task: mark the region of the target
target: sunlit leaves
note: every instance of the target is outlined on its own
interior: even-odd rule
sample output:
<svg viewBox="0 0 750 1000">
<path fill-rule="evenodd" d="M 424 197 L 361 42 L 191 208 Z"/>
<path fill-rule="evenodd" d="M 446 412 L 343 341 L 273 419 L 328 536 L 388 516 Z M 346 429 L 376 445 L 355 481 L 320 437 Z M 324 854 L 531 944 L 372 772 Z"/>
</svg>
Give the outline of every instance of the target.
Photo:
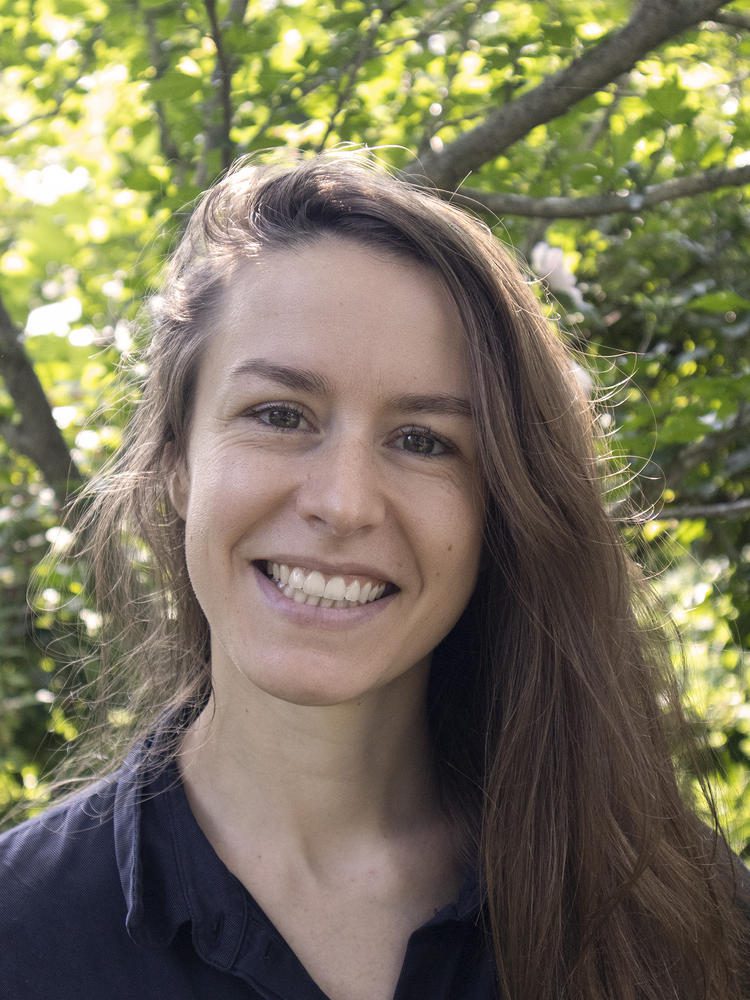
<svg viewBox="0 0 750 1000">
<path fill-rule="evenodd" d="M 376 146 L 381 159 L 402 168 L 422 154 L 440 149 L 591 49 L 625 22 L 634 8 L 629 0 L 488 1 L 412 0 L 378 5 L 367 0 L 249 0 L 242 22 L 231 19 L 240 4 L 217 0 L 218 34 L 199 0 L 13 0 L 0 9 L 0 294 L 19 328 L 30 326 L 26 344 L 70 448 L 84 473 L 96 469 L 120 440 L 126 406 L 115 384 L 115 368 L 139 336 L 138 304 L 156 284 L 160 262 L 193 198 L 218 174 L 226 157 L 289 144 L 307 151 L 349 142 Z M 750 220 L 740 191 L 730 190 L 635 212 L 578 221 L 487 218 L 499 236 L 528 257 L 539 244 L 559 249 L 572 281 L 558 291 L 561 323 L 612 392 L 608 426 L 616 451 L 642 475 L 637 501 L 669 507 L 747 498 L 750 479 L 748 432 L 750 305 Z M 750 96 L 746 82 L 750 37 L 741 30 L 711 22 L 687 31 L 641 60 L 634 69 L 482 164 L 467 181 L 473 188 L 542 197 L 620 193 L 636 199 L 646 187 L 706 169 L 750 163 Z M 61 559 L 49 587 L 60 595 L 59 607 L 36 607 L 39 648 L 31 640 L 32 617 L 25 604 L 26 583 L 58 515 L 36 469 L 0 441 L 0 699 L 21 707 L 0 717 L 0 798 L 40 795 L 30 757 L 60 740 L 71 720 L 48 669 L 58 652 L 44 649 L 60 623 L 73 624 L 81 637 L 93 638 L 72 568 Z M 678 524 L 677 550 L 706 565 L 712 589 L 681 622 L 695 641 L 696 699 L 708 715 L 711 739 L 725 767 L 738 838 L 750 836 L 750 806 L 746 792 L 748 678 L 734 658 L 750 634 L 750 537 L 743 521 L 695 520 Z M 678 574 L 664 582 L 677 607 L 694 584 Z M 666 523 L 652 523 L 645 541 L 663 553 Z M 0 418 L 14 416 L 9 395 L 0 387 Z M 228 115 L 221 93 L 231 75 Z M 52 691 L 54 704 L 37 699 L 37 691 Z"/>
</svg>

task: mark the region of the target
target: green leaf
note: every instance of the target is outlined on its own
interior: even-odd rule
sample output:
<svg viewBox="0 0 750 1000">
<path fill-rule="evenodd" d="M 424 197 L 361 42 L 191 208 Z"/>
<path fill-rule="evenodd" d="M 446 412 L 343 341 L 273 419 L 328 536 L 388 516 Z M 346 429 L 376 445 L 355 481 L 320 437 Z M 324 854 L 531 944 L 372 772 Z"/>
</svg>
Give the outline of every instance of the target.
<svg viewBox="0 0 750 1000">
<path fill-rule="evenodd" d="M 689 303 L 691 309 L 712 313 L 737 312 L 750 310 L 750 300 L 730 290 L 722 290 L 701 295 Z"/>
<path fill-rule="evenodd" d="M 658 114 L 669 120 L 675 119 L 682 107 L 686 94 L 676 79 L 672 78 L 664 83 L 661 87 L 649 89 L 645 95 L 645 100 Z"/>
<path fill-rule="evenodd" d="M 181 100 L 192 95 L 201 88 L 203 82 L 201 78 L 174 71 L 154 81 L 149 85 L 148 92 L 151 99 L 156 101 L 167 100 Z"/>
</svg>

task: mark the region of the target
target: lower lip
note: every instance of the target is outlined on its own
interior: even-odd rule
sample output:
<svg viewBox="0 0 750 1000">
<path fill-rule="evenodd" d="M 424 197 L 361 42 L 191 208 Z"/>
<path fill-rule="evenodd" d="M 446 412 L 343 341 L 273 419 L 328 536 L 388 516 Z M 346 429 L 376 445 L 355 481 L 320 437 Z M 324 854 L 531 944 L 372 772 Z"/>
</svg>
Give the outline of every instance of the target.
<svg viewBox="0 0 750 1000">
<path fill-rule="evenodd" d="M 391 594 L 366 604 L 353 607 L 349 609 L 324 608 L 317 605 L 302 604 L 284 596 L 275 583 L 264 574 L 255 564 L 251 565 L 263 596 L 272 607 L 281 613 L 291 622 L 310 627 L 332 630 L 346 629 L 371 621 L 379 616 L 386 609 L 397 594 Z"/>
</svg>

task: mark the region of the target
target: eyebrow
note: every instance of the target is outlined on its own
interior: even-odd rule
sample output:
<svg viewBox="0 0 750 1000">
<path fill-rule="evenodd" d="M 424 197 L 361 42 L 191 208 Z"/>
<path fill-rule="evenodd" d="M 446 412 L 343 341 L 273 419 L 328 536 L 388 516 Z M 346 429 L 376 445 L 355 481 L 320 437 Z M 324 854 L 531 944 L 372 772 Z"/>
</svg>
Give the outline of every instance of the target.
<svg viewBox="0 0 750 1000">
<path fill-rule="evenodd" d="M 471 417 L 472 411 L 470 404 L 467 399 L 450 394 L 439 393 L 435 394 L 408 394 L 397 398 L 393 401 L 395 410 L 414 413 L 429 413 L 442 415 Z"/>
<path fill-rule="evenodd" d="M 313 394 L 325 394 L 331 391 L 330 382 L 323 376 L 313 371 L 274 363 L 264 359 L 249 359 L 233 366 L 229 373 L 229 379 L 234 380 L 249 376 L 259 377 L 294 391 L 301 391 Z"/>
<path fill-rule="evenodd" d="M 250 376 L 258 377 L 275 383 L 287 389 L 318 395 L 330 394 L 332 390 L 331 382 L 322 375 L 312 370 L 283 365 L 260 358 L 244 360 L 233 366 L 229 372 L 229 380 L 234 380 Z M 472 417 L 472 409 L 469 401 L 462 397 L 447 393 L 431 393 L 429 394 L 405 394 L 391 400 L 391 405 L 396 411 L 412 413 L 427 413 L 452 416 Z"/>
</svg>

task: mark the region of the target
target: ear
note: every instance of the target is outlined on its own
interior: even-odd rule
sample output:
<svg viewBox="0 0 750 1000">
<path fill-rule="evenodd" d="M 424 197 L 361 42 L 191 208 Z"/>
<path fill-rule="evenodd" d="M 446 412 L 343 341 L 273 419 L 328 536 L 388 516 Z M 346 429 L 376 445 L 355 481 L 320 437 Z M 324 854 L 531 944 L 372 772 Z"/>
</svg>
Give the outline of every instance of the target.
<svg viewBox="0 0 750 1000">
<path fill-rule="evenodd" d="M 183 521 L 186 520 L 190 490 L 189 485 L 189 475 L 184 457 L 177 456 L 174 441 L 167 445 L 165 453 L 165 464 L 167 475 L 167 492 L 173 507 L 175 511 Z"/>
</svg>

